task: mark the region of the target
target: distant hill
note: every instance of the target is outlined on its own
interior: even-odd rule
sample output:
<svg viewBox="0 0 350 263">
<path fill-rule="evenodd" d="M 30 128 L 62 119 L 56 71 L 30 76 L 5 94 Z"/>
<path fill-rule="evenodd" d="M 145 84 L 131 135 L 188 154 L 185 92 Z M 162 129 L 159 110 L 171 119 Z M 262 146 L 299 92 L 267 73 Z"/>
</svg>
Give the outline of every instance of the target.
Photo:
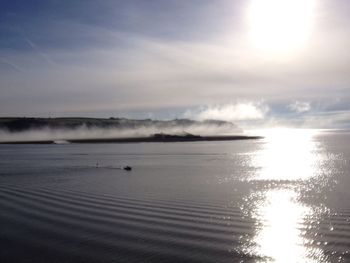
<svg viewBox="0 0 350 263">
<path fill-rule="evenodd" d="M 45 118 L 7 117 L 5 118 L 0 118 L 0 130 L 6 131 L 12 133 L 46 129 L 55 130 L 60 130 L 62 129 L 67 130 L 72 130 L 84 128 L 92 129 L 96 128 L 101 129 L 132 129 L 156 127 L 160 130 L 164 129 L 175 128 L 185 129 L 189 127 L 198 126 L 206 126 L 229 129 L 233 131 L 240 132 L 240 130 L 234 123 L 216 120 L 197 121 L 186 119 L 177 119 L 164 121 L 160 120 L 143 119 L 139 120 L 123 118 L 82 118 L 78 117 L 56 118 Z"/>
</svg>

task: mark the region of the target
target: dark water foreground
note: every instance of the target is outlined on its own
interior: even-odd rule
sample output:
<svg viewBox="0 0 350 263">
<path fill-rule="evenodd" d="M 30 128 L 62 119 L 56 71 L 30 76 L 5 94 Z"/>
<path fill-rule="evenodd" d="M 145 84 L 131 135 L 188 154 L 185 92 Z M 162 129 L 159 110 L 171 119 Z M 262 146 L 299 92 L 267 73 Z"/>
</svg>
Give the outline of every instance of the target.
<svg viewBox="0 0 350 263">
<path fill-rule="evenodd" d="M 343 132 L 337 132 L 317 134 L 311 131 L 280 131 L 267 134 L 266 139 L 251 141 L 117 144 L 20 145 L 0 145 L 0 262 L 350 262 L 350 150 L 349 146 L 350 134 Z M 131 165 L 134 169 L 130 172 L 118 169 L 123 165 Z"/>
</svg>

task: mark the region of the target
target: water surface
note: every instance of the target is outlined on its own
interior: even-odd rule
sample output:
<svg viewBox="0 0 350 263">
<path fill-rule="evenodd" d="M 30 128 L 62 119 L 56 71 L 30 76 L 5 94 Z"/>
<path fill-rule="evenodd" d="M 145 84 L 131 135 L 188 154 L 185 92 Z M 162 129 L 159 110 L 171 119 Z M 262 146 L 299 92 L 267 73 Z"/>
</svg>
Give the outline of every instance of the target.
<svg viewBox="0 0 350 263">
<path fill-rule="evenodd" d="M 1 226 L 0 245 L 0 262 L 350 262 L 349 248 L 350 244 L 350 166 L 349 133 L 345 131 L 331 132 L 317 132 L 309 130 L 276 130 L 268 133 L 264 140 L 220 142 L 154 143 L 122 144 L 15 145 L 0 145 L 0 222 Z M 123 165 L 131 165 L 134 169 L 130 172 L 118 169 Z"/>
</svg>

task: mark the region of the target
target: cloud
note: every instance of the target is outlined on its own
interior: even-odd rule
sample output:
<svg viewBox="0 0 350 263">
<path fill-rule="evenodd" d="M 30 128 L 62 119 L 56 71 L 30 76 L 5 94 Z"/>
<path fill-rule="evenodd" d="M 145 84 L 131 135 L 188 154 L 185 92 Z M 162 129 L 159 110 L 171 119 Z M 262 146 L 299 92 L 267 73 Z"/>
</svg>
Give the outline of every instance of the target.
<svg viewBox="0 0 350 263">
<path fill-rule="evenodd" d="M 350 126 L 350 110 L 344 111 L 322 112 L 318 112 L 318 113 L 305 116 L 302 119 L 302 125 L 303 127 L 312 128 L 328 128 L 335 129 L 333 128 L 342 129 L 348 129 Z"/>
<path fill-rule="evenodd" d="M 5 59 L 0 57 L 0 62 L 9 66 L 11 67 L 9 68 L 11 68 L 17 72 L 23 72 L 23 71 L 20 67 L 13 63 L 12 63 L 9 61 Z"/>
<path fill-rule="evenodd" d="M 286 56 L 269 56 L 253 48 L 246 37 L 246 30 L 241 11 L 244 1 L 224 1 L 220 4 L 206 1 L 199 9 L 195 2 L 169 1 L 155 1 L 162 11 L 153 12 L 153 5 L 126 4 L 130 2 L 109 1 L 99 6 L 93 3 L 66 8 L 78 17 L 67 17 L 64 13 L 52 22 L 50 14 L 46 20 L 39 16 L 29 16 L 28 30 L 25 23 L 19 23 L 25 33 L 17 34 L 10 23 L 3 26 L 12 34 L 4 35 L 4 47 L 0 47 L 0 111 L 3 116 L 70 116 L 74 115 L 102 117 L 131 115 L 136 118 L 146 118 L 150 112 L 155 118 L 179 117 L 188 108 L 195 109 L 187 114 L 197 118 L 217 118 L 236 122 L 244 120 L 266 122 L 272 115 L 276 118 L 297 118 L 317 112 L 349 109 L 350 94 L 349 90 L 350 80 L 348 72 L 350 56 L 346 51 L 350 42 L 349 31 L 346 26 L 350 20 L 345 11 L 332 1 L 326 0 L 317 22 L 318 26 L 312 36 L 312 40 L 304 49 Z M 333 108 L 324 108 L 324 104 L 341 99 Z M 254 102 L 263 99 L 268 106 Z M 192 23 L 194 11 L 197 23 Z M 199 107 L 199 105 L 215 105 L 208 107 Z M 66 2 L 60 10 L 65 11 Z M 104 14 L 94 18 L 93 14 Z M 182 18 L 177 20 L 171 16 Z M 174 3 L 171 9 L 169 3 Z"/>
<path fill-rule="evenodd" d="M 40 56 L 50 65 L 56 65 L 56 64 L 45 52 L 41 51 L 38 47 L 33 41 L 26 37 L 24 37 L 24 39 L 29 46 Z"/>
<path fill-rule="evenodd" d="M 212 119 L 226 121 L 234 122 L 260 120 L 264 119 L 266 114 L 269 109 L 264 103 L 258 102 L 240 102 L 232 104 L 215 105 L 211 106 L 203 107 L 197 110 L 191 111 L 187 111 L 184 116 L 187 117 L 199 120 L 208 120 Z"/>
<path fill-rule="evenodd" d="M 306 102 L 296 101 L 288 105 L 288 108 L 293 111 L 299 113 L 303 113 L 307 112 L 311 110 L 311 106 L 310 102 Z"/>
</svg>

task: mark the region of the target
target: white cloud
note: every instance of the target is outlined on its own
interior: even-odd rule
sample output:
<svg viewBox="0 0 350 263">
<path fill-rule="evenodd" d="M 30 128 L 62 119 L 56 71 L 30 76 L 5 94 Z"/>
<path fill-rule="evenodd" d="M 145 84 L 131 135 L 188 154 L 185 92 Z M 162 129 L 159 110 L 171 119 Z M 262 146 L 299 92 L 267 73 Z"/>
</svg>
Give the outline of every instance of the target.
<svg viewBox="0 0 350 263">
<path fill-rule="evenodd" d="M 201 120 L 207 120 L 211 119 L 227 121 L 235 122 L 236 121 L 240 121 L 261 120 L 265 118 L 265 116 L 269 109 L 266 105 L 260 102 L 259 103 L 253 102 L 239 102 L 239 103 L 219 105 L 207 106 L 194 111 L 188 111 L 185 113 L 185 117 Z"/>
<path fill-rule="evenodd" d="M 293 104 L 288 105 L 288 108 L 293 111 L 299 113 L 303 113 L 307 112 L 311 110 L 311 104 L 308 102 L 295 101 L 295 102 L 291 103 Z"/>
<path fill-rule="evenodd" d="M 229 20 L 221 25 L 219 32 L 215 26 L 215 34 L 208 34 L 205 39 L 189 38 L 184 39 L 156 37 L 148 34 L 139 34 L 133 31 L 116 30 L 99 26 L 63 21 L 64 28 L 73 28 L 79 40 L 94 39 L 100 41 L 75 44 L 73 49 L 53 46 L 39 49 L 46 52 L 38 56 L 37 45 L 30 40 L 26 40 L 30 47 L 28 52 L 0 51 L 0 111 L 2 115 L 28 116 L 77 116 L 121 116 L 131 112 L 133 116 L 148 117 L 147 112 L 154 112 L 154 118 L 159 118 L 158 112 L 180 112 L 198 105 L 217 105 L 198 109 L 188 113 L 188 117 L 200 119 L 209 118 L 227 120 L 237 122 L 265 123 L 269 121 L 265 116 L 268 108 L 263 104 L 250 102 L 262 99 L 271 105 L 270 115 L 279 120 L 288 108 L 290 112 L 309 113 L 298 116 L 285 116 L 295 118 L 299 121 L 311 113 L 327 110 L 318 106 L 342 97 L 341 104 L 348 105 L 350 80 L 348 72 L 350 60 L 350 53 L 345 52 L 350 42 L 347 13 L 331 0 L 325 0 L 319 19 L 319 24 L 312 36 L 313 41 L 298 52 L 291 52 L 288 56 L 270 55 L 255 49 L 249 43 L 244 24 Z M 284 109 L 280 113 L 273 105 L 283 105 Z M 229 103 L 236 98 L 240 103 Z M 292 102 L 289 106 L 285 104 L 286 99 Z M 203 32 L 208 33 L 206 22 Z M 295 101 L 302 95 L 302 101 Z M 208 16 L 213 12 L 209 8 Z M 50 64 L 47 58 L 55 62 Z M 202 32 L 197 27 L 195 32 Z"/>
</svg>

